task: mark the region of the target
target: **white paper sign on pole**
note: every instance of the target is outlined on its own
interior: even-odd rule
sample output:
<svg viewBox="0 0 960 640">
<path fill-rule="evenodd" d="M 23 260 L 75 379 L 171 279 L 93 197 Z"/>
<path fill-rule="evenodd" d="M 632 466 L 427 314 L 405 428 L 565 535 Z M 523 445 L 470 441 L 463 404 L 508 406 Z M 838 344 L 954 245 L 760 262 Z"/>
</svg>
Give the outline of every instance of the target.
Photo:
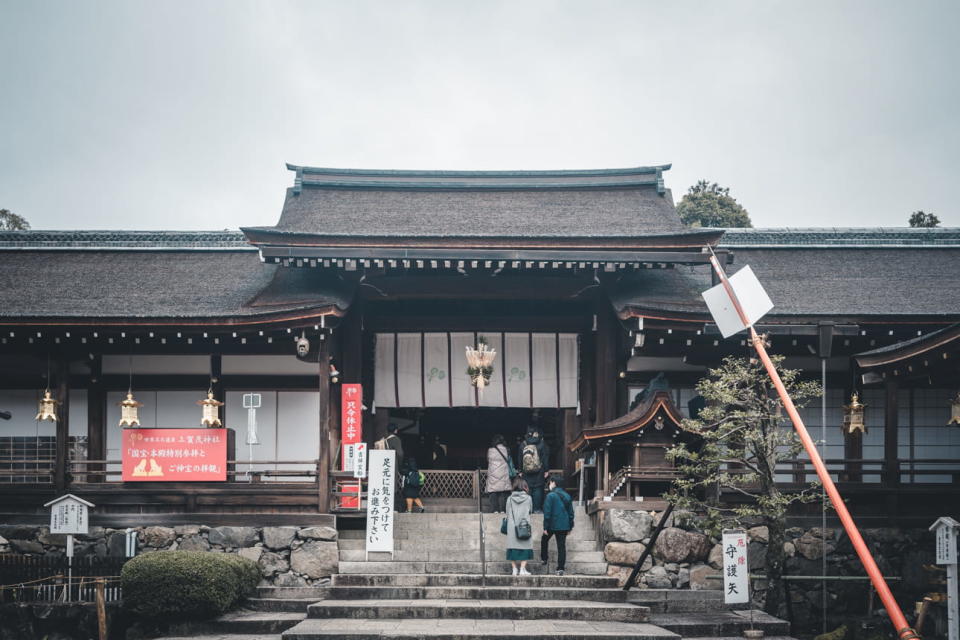
<svg viewBox="0 0 960 640">
<path fill-rule="evenodd" d="M 365 478 L 367 475 L 367 444 L 362 442 L 354 445 L 353 472 L 354 478 Z"/>
<path fill-rule="evenodd" d="M 397 475 L 396 468 L 396 452 L 392 450 L 374 450 L 368 451 L 369 474 L 367 496 L 366 552 L 394 552 L 394 506 Z"/>
<path fill-rule="evenodd" d="M 957 539 L 960 523 L 949 517 L 940 517 L 930 528 L 935 534 L 936 563 L 940 565 L 946 565 L 947 573 L 947 602 L 948 640 L 960 640 L 960 605 L 958 591 L 958 583 L 960 583 L 960 576 L 958 576 Z"/>
<path fill-rule="evenodd" d="M 67 494 L 43 505 L 50 508 L 50 534 L 87 534 L 89 526 L 89 508 L 95 505 L 71 494 Z"/>
<path fill-rule="evenodd" d="M 354 470 L 354 461 L 356 444 L 347 443 L 342 445 L 342 458 L 343 462 L 342 469 L 346 471 Z"/>
<path fill-rule="evenodd" d="M 725 530 L 722 535 L 723 565 L 723 572 L 722 577 L 723 583 L 724 603 L 729 604 L 749 603 L 750 599 L 749 588 L 749 566 L 747 558 L 747 533 L 742 530 Z"/>
<path fill-rule="evenodd" d="M 749 325 L 744 325 L 734 305 L 722 283 L 715 286 L 702 293 L 703 297 L 714 320 L 723 337 L 727 338 L 753 325 L 774 307 L 773 303 L 750 267 L 746 265 L 732 276 L 728 280 L 742 307 L 749 321 Z"/>
</svg>

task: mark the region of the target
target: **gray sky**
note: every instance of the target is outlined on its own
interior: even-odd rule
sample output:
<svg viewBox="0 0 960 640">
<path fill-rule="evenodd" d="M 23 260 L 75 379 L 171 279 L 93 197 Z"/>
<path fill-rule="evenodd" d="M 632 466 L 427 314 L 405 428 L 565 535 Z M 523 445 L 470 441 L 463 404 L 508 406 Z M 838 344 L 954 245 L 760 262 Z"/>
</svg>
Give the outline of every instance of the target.
<svg viewBox="0 0 960 640">
<path fill-rule="evenodd" d="M 35 228 L 211 229 L 274 224 L 291 178 L 284 162 L 335 167 L 447 169 L 561 169 L 618 167 L 673 162 L 667 181 L 677 200 L 699 177 L 719 181 L 748 209 L 756 226 L 902 226 L 916 208 L 937 213 L 946 226 L 960 226 L 954 184 L 960 171 L 960 37 L 960 1 L 924 1 L 586 2 L 525 1 L 283 2 L 0 1 L 0 206 L 26 216 Z"/>
</svg>

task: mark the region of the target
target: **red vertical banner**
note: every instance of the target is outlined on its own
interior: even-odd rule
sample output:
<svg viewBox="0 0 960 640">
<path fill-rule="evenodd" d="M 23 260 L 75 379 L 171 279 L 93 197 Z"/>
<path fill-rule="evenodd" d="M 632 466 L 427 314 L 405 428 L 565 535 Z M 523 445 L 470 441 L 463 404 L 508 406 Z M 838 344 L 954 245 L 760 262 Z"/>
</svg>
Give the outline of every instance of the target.
<svg viewBox="0 0 960 640">
<path fill-rule="evenodd" d="M 353 471 L 354 445 L 362 441 L 362 384 L 341 384 L 341 471 Z M 341 506 L 345 508 L 357 508 L 357 498 L 341 497 Z M 342 490 L 349 492 L 358 492 L 360 487 L 356 484 L 342 485 Z"/>
</svg>

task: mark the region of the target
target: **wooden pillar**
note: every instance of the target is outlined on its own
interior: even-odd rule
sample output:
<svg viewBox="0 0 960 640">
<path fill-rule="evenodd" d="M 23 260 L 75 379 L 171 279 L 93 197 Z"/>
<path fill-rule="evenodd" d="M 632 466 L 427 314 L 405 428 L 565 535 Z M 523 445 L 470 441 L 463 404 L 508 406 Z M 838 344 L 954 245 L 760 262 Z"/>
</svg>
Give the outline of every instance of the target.
<svg viewBox="0 0 960 640">
<path fill-rule="evenodd" d="M 603 447 L 595 449 L 595 467 L 594 465 L 595 473 L 594 496 L 598 498 L 602 495 L 603 481 Z"/>
<path fill-rule="evenodd" d="M 560 412 L 562 435 L 562 450 L 561 463 L 565 479 L 571 479 L 575 470 L 575 462 L 578 455 L 570 451 L 569 446 L 577 436 L 579 431 L 579 421 L 573 409 L 565 409 Z"/>
<path fill-rule="evenodd" d="M 885 485 L 891 486 L 900 485 L 898 442 L 898 384 L 896 380 L 888 379 L 885 386 L 885 409 L 884 432 L 884 464 L 883 481 Z"/>
<path fill-rule="evenodd" d="M 601 424 L 617 417 L 617 404 L 618 360 L 617 353 L 619 328 L 615 319 L 608 300 L 603 296 L 597 302 L 595 309 L 596 318 L 595 351 L 595 424 Z"/>
<path fill-rule="evenodd" d="M 595 401 L 594 386 L 596 381 L 595 370 L 595 346 L 596 342 L 592 327 L 592 316 L 589 316 L 580 338 L 580 373 L 579 386 L 580 418 L 580 425 L 582 429 L 593 425 L 595 417 Z"/>
<path fill-rule="evenodd" d="M 225 403 L 226 402 L 224 385 L 222 379 L 222 356 L 219 354 L 210 354 L 211 388 L 215 399 Z M 225 404 L 217 408 L 221 424 L 226 424 L 225 415 Z M 277 425 L 278 430 L 280 425 Z"/>
<path fill-rule="evenodd" d="M 95 355 L 90 364 L 90 376 L 87 391 L 87 454 L 88 460 L 104 460 L 106 456 L 106 443 L 107 439 L 106 428 L 106 394 L 102 381 L 102 355 Z M 103 482 L 105 478 L 101 474 L 105 469 L 103 465 L 92 465 L 88 464 L 86 468 L 88 473 L 84 480 L 88 482 Z"/>
<path fill-rule="evenodd" d="M 56 391 L 55 396 L 58 401 L 57 410 L 55 453 L 54 480 L 55 488 L 58 494 L 64 492 L 68 485 L 68 459 L 69 449 L 68 445 L 69 429 L 69 360 L 63 359 L 57 361 L 55 367 Z"/>
<path fill-rule="evenodd" d="M 844 433 L 844 458 L 849 461 L 852 460 L 862 460 L 863 454 L 862 434 L 859 430 L 852 433 Z M 862 482 L 862 463 L 858 462 L 847 462 L 845 465 L 845 476 L 844 480 L 848 482 Z"/>
<path fill-rule="evenodd" d="M 610 492 L 609 479 L 610 481 L 610 453 L 609 444 L 603 448 L 603 494 L 607 496 Z"/>
<path fill-rule="evenodd" d="M 318 362 L 318 376 L 319 408 L 318 417 L 319 439 L 318 462 L 317 472 L 318 476 L 318 509 L 320 513 L 330 513 L 331 490 L 330 479 L 331 458 L 330 407 L 331 397 L 329 364 L 330 340 L 325 338 L 320 344 Z"/>
</svg>

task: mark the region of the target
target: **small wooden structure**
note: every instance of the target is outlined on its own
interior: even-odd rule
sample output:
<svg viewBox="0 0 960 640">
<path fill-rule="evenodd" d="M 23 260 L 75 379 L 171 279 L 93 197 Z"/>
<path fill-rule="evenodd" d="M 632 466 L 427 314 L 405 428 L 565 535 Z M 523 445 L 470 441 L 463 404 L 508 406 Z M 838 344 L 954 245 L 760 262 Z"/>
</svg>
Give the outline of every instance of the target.
<svg viewBox="0 0 960 640">
<path fill-rule="evenodd" d="M 667 459 L 666 453 L 678 440 L 693 443 L 696 437 L 682 428 L 683 416 L 667 390 L 651 388 L 630 411 L 616 419 L 584 429 L 570 445 L 570 450 L 585 455 L 595 451 L 597 460 L 596 497 L 615 499 L 623 488 L 627 499 L 660 495 L 677 474 L 673 463 Z"/>
</svg>

